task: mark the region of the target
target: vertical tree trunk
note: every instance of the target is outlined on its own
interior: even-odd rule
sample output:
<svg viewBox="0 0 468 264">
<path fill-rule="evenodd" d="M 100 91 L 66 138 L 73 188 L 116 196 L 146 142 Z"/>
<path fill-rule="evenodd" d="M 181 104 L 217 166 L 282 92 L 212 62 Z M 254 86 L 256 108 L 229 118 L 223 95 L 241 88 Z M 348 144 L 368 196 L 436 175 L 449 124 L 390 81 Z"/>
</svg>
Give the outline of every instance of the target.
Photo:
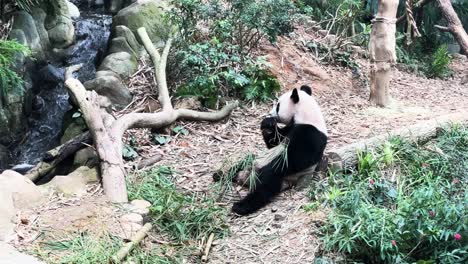
<svg viewBox="0 0 468 264">
<path fill-rule="evenodd" d="M 441 10 L 443 16 L 447 22 L 447 27 L 440 26 L 436 25 L 435 27 L 441 30 L 446 31 L 451 33 L 460 45 L 462 55 L 463 54 L 468 55 L 468 35 L 464 29 L 462 24 L 459 18 L 452 5 L 450 0 L 437 0 L 439 6 Z"/>
<path fill-rule="evenodd" d="M 380 0 L 378 6 L 378 11 L 376 16 L 372 23 L 372 28 L 369 45 L 370 63 L 370 102 L 378 106 L 384 107 L 389 105 L 390 101 L 389 89 L 389 85 L 391 78 L 391 71 L 392 67 L 396 61 L 396 53 L 395 49 L 396 43 L 395 37 L 396 29 L 396 17 L 399 0 Z"/>
</svg>

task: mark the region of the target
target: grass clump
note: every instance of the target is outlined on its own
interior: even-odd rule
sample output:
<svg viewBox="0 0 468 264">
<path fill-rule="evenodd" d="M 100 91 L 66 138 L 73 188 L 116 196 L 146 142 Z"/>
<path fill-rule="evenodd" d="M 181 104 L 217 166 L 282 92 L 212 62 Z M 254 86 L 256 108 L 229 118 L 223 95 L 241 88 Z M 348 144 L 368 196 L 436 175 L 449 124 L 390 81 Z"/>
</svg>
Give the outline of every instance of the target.
<svg viewBox="0 0 468 264">
<path fill-rule="evenodd" d="M 213 198 L 203 194 L 191 193 L 184 193 L 177 189 L 175 185 L 170 178 L 173 173 L 171 169 L 167 167 L 159 167 L 154 169 L 136 174 L 128 183 L 129 200 L 142 199 L 149 201 L 152 205 L 150 209 L 150 213 L 153 223 L 161 230 L 165 232 L 176 242 L 182 243 L 187 242 L 192 239 L 199 239 L 212 233 L 220 237 L 227 235 L 227 227 L 225 223 L 226 211 L 223 207 L 216 205 Z"/>
<path fill-rule="evenodd" d="M 27 56 L 31 55 L 31 50 L 26 46 L 19 43 L 15 40 L 0 40 L 0 98 L 5 97 L 8 92 L 16 91 L 22 92 L 21 86 L 23 82 L 22 78 L 13 70 L 11 68 L 15 62 L 15 58 L 16 54 L 21 53 Z"/>
<path fill-rule="evenodd" d="M 312 188 L 311 196 L 315 201 L 331 208 L 327 223 L 322 230 L 325 249 L 330 252 L 337 252 L 346 256 L 349 260 L 368 263 L 466 263 L 468 254 L 467 197 L 466 186 L 468 179 L 468 129 L 463 127 L 454 127 L 443 132 L 441 136 L 424 146 L 398 138 L 393 138 L 380 150 L 374 153 L 361 153 L 357 170 L 349 174 L 338 173 L 331 175 L 328 179 L 318 183 Z"/>
<path fill-rule="evenodd" d="M 110 263 L 111 257 L 124 245 L 121 239 L 108 234 L 104 234 L 99 237 L 89 235 L 84 233 L 81 233 L 68 239 L 57 241 L 51 241 L 44 243 L 44 247 L 34 252 L 32 252 L 49 263 L 65 264 L 103 264 Z M 176 259 L 173 259 L 162 255 L 158 255 L 154 252 L 149 253 L 144 251 L 137 246 L 126 259 L 135 263 L 156 263 L 160 264 L 171 263 L 177 263 Z"/>
</svg>

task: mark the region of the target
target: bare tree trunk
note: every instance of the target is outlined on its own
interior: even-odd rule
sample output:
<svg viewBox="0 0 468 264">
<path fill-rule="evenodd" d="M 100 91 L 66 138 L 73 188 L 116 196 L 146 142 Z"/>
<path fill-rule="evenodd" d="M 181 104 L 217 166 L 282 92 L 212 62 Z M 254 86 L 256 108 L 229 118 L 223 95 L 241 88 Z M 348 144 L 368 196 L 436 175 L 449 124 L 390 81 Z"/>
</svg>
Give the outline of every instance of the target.
<svg viewBox="0 0 468 264">
<path fill-rule="evenodd" d="M 159 95 L 159 100 L 162 106 L 162 111 L 157 113 L 132 113 L 124 115 L 114 121 L 107 118 L 108 114 L 105 110 L 100 108 L 98 95 L 93 91 L 86 91 L 80 81 L 73 78 L 72 73 L 80 68 L 80 65 L 75 65 L 68 68 L 65 75 L 66 80 L 65 83 L 68 88 L 77 101 L 94 141 L 95 147 L 101 161 L 101 172 L 104 191 L 110 200 L 114 202 L 128 202 L 125 179 L 125 171 L 123 166 L 122 151 L 123 146 L 122 139 L 124 133 L 127 129 L 134 128 L 158 128 L 166 126 L 180 119 L 199 121 L 218 121 L 228 116 L 238 104 L 238 102 L 226 105 L 224 108 L 217 112 L 200 112 L 184 109 L 173 109 L 168 92 L 165 73 L 167 58 L 171 44 L 171 39 L 168 40 L 161 56 L 157 51 L 148 36 L 144 27 L 137 30 L 140 37 L 155 66 L 155 73 Z"/>
<path fill-rule="evenodd" d="M 462 24 L 459 18 L 452 5 L 450 0 L 436 0 L 441 10 L 443 16 L 447 22 L 448 25 L 446 27 L 438 25 L 435 26 L 437 29 L 451 33 L 460 45 L 462 55 L 463 54 L 468 55 L 468 34 L 464 29 Z"/>
<path fill-rule="evenodd" d="M 389 105 L 390 101 L 389 89 L 389 85 L 391 78 L 391 70 L 393 65 L 396 61 L 396 53 L 395 48 L 396 42 L 395 38 L 396 28 L 396 16 L 399 0 L 381 0 L 379 3 L 377 15 L 373 21 L 369 45 L 370 63 L 370 102 L 378 106 L 384 107 Z"/>
</svg>

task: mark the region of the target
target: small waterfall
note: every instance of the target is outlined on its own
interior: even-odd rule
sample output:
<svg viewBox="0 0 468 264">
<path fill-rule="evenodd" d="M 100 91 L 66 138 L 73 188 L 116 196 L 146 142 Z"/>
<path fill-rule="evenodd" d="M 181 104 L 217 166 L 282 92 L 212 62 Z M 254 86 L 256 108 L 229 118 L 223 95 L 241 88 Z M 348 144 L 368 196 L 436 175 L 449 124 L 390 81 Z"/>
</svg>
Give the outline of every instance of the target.
<svg viewBox="0 0 468 264">
<path fill-rule="evenodd" d="M 45 152 L 59 145 L 64 115 L 71 107 L 68 100 L 69 99 L 68 92 L 61 80 L 57 85 L 43 80 L 38 80 L 33 82 L 33 91 L 36 91 L 33 101 L 33 111 L 28 120 L 29 124 L 29 131 L 24 139 L 12 152 L 15 164 L 34 164 L 38 163 Z M 95 77 L 96 67 L 97 64 L 106 50 L 109 37 L 112 20 L 112 16 L 101 12 L 94 8 L 88 8 L 88 10 L 81 10 L 81 15 L 75 22 L 75 26 L 76 40 L 74 45 L 67 50 L 66 58 L 60 62 L 55 62 L 52 57 L 50 67 L 62 77 L 65 67 L 76 64 L 82 63 L 84 67 L 77 73 L 77 77 L 82 83 Z"/>
</svg>

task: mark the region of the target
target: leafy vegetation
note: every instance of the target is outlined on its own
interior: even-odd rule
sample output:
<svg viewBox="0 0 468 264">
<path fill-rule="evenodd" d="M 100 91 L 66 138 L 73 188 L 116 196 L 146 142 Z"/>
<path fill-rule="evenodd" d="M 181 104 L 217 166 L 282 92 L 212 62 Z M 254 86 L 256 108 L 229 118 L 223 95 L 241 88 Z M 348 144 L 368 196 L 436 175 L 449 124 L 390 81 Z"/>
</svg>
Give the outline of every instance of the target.
<svg viewBox="0 0 468 264">
<path fill-rule="evenodd" d="M 184 193 L 177 189 L 175 185 L 170 179 L 173 174 L 172 170 L 167 167 L 159 167 L 147 172 L 142 172 L 135 175 L 128 180 L 128 191 L 130 200 L 137 199 L 143 199 L 149 201 L 152 205 L 150 209 L 150 213 L 153 223 L 163 231 L 168 233 L 174 241 L 181 243 L 193 239 L 199 239 L 212 233 L 220 237 L 227 235 L 227 228 L 225 222 L 226 210 L 216 204 L 212 198 L 201 194 L 191 193 Z"/>
<path fill-rule="evenodd" d="M 121 239 L 108 234 L 104 234 L 98 237 L 82 233 L 79 234 L 64 240 L 46 242 L 44 247 L 34 252 L 32 252 L 50 263 L 64 264 L 67 263 L 92 264 L 103 264 L 110 263 L 111 257 L 124 245 Z M 166 264 L 179 262 L 171 257 L 164 256 L 164 252 L 158 252 L 159 254 L 153 251 L 151 253 L 145 252 L 140 248 L 136 247 L 127 258 L 128 261 L 132 261 L 135 263 L 155 263 Z"/>
<path fill-rule="evenodd" d="M 428 76 L 433 77 L 441 78 L 445 77 L 449 74 L 450 70 L 449 67 L 448 67 L 451 61 L 451 57 L 448 53 L 447 45 L 441 45 L 432 56 L 432 61 L 429 66 L 427 74 Z"/>
<path fill-rule="evenodd" d="M 172 69 L 174 78 L 179 81 L 177 92 L 179 96 L 195 95 L 200 97 L 205 105 L 212 107 L 216 105 L 220 97 L 227 96 L 238 96 L 246 100 L 259 100 L 264 101 L 272 97 L 279 89 L 279 84 L 274 76 L 268 71 L 269 65 L 261 58 L 256 58 L 252 50 L 263 40 L 275 41 L 278 36 L 294 30 L 292 26 L 294 10 L 294 6 L 290 0 L 249 1 L 245 0 L 213 0 L 209 1 L 193 0 L 175 0 L 171 18 L 180 30 L 181 41 L 176 53 L 177 69 Z"/>
<path fill-rule="evenodd" d="M 14 40 L 0 40 L 0 98 L 4 97 L 8 93 L 13 91 L 20 92 L 22 91 L 21 86 L 23 82 L 22 78 L 12 69 L 13 65 L 15 61 L 15 57 L 18 53 L 22 53 L 25 55 L 30 55 L 31 53 L 30 49 Z"/>
<path fill-rule="evenodd" d="M 314 201 L 309 207 L 314 208 L 318 202 L 331 208 L 327 223 L 323 229 L 325 250 L 344 253 L 350 260 L 371 263 L 466 263 L 468 254 L 468 246 L 466 242 L 468 234 L 467 215 L 467 198 L 466 185 L 468 181 L 468 129 L 456 126 L 446 131 L 434 141 L 424 146 L 398 138 L 393 138 L 376 153 L 364 152 L 360 154 L 357 170 L 349 174 L 336 173 L 311 188 L 311 196 Z"/>
</svg>

